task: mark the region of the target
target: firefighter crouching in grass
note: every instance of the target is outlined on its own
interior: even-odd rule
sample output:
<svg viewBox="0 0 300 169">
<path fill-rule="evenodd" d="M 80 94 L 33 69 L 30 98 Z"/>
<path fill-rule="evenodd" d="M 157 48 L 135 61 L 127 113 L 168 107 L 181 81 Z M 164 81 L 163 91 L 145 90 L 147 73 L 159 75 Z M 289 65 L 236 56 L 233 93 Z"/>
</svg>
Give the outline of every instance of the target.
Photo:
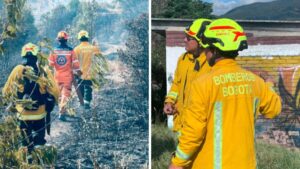
<svg viewBox="0 0 300 169">
<path fill-rule="evenodd" d="M 73 70 L 75 74 L 80 74 L 79 64 L 78 60 L 71 47 L 69 47 L 67 43 L 68 39 L 68 34 L 64 31 L 60 31 L 57 36 L 57 40 L 59 44 L 50 55 L 48 61 L 49 59 L 49 65 L 53 67 L 54 67 L 55 73 L 55 79 L 60 89 L 59 118 L 62 121 L 66 121 L 66 116 L 65 118 L 66 110 L 66 105 L 71 95 L 71 91 L 73 78 Z"/>
<path fill-rule="evenodd" d="M 92 78 L 94 78 L 95 74 L 95 72 L 93 72 L 92 63 L 97 61 L 95 57 L 101 57 L 101 54 L 99 48 L 89 43 L 89 35 L 87 31 L 83 30 L 81 30 L 78 34 L 78 39 L 81 43 L 77 46 L 74 49 L 75 54 L 78 58 L 80 65 L 80 69 L 82 73 L 81 76 L 77 76 L 78 78 L 79 89 L 84 101 L 84 109 L 90 109 L 90 105 L 92 100 L 93 85 Z"/>
<path fill-rule="evenodd" d="M 27 43 L 22 49 L 21 55 L 23 59 L 23 63 L 15 67 L 11 73 L 2 91 L 3 95 L 3 98 L 7 99 L 8 102 L 14 103 L 14 106 L 17 112 L 17 116 L 22 136 L 22 145 L 27 148 L 29 154 L 28 159 L 29 163 L 31 160 L 31 152 L 36 148 L 46 144 L 45 136 L 45 132 L 46 128 L 50 125 L 49 118 L 46 125 L 46 117 L 50 117 L 50 113 L 53 109 L 58 99 L 59 94 L 59 90 L 49 69 L 40 66 L 38 60 L 38 54 L 39 50 L 38 46 L 31 43 Z M 47 131 L 49 135 L 50 131 Z"/>
<path fill-rule="evenodd" d="M 238 54 L 238 52 L 247 48 L 247 42 L 246 35 L 241 26 L 233 20 L 224 18 L 213 21 L 205 30 L 204 35 L 205 52 L 209 63 L 213 70 L 208 74 L 201 77 L 194 81 L 191 88 L 191 94 L 187 106 L 184 110 L 186 117 L 183 125 L 182 134 L 179 138 L 179 143 L 177 147 L 176 152 L 168 169 L 192 168 L 197 169 L 256 169 L 256 162 L 254 142 L 255 138 L 255 120 L 259 113 L 268 118 L 272 118 L 278 115 L 281 110 L 281 102 L 280 98 L 269 85 L 263 79 L 248 71 L 242 68 L 236 63 L 235 58 Z"/>
<path fill-rule="evenodd" d="M 179 57 L 176 68 L 173 82 L 164 102 L 164 110 L 165 114 L 170 115 L 174 115 L 174 119 L 170 118 L 168 120 L 168 127 L 170 128 L 179 135 L 181 130 L 184 119 L 183 109 L 188 99 L 191 82 L 200 76 L 209 72 L 211 67 L 207 64 L 205 53 L 203 52 L 202 41 L 202 34 L 204 33 L 205 27 L 212 21 L 210 20 L 202 18 L 195 20 L 185 31 L 186 36 L 184 40 L 185 44 L 185 48 L 186 52 Z"/>
</svg>

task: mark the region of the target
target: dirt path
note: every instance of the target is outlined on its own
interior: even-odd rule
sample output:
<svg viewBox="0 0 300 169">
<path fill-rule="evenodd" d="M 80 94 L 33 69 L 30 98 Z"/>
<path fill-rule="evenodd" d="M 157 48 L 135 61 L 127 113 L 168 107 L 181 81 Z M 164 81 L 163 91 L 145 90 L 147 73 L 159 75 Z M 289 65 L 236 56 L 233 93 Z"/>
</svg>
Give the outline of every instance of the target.
<svg viewBox="0 0 300 169">
<path fill-rule="evenodd" d="M 97 166 L 101 168 L 147 168 L 148 160 L 148 103 L 147 98 L 137 92 L 136 88 L 140 85 L 131 81 L 130 73 L 126 67 L 119 62 L 114 61 L 110 63 L 111 73 L 108 77 L 108 82 L 98 91 L 94 91 L 92 109 L 88 111 L 82 111 L 76 101 L 74 105 L 76 112 L 80 112 L 82 118 L 68 118 L 68 122 L 62 122 L 58 120 L 56 115 L 53 115 L 53 120 L 51 131 L 51 136 L 47 136 L 48 143 L 56 146 L 58 150 L 58 155 L 57 168 L 96 168 Z"/>
</svg>

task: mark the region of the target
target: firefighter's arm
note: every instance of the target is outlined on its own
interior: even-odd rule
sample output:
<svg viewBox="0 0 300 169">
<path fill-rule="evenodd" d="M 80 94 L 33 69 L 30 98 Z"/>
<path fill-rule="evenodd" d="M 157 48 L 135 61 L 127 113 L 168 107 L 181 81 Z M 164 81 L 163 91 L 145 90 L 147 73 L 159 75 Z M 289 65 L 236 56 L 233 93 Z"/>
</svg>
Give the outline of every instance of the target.
<svg viewBox="0 0 300 169">
<path fill-rule="evenodd" d="M 271 84 L 269 83 L 264 83 L 262 94 L 262 98 L 259 109 L 260 113 L 266 117 L 267 118 L 273 118 L 278 115 L 281 111 L 281 101 L 280 97 L 276 94 Z"/>
<path fill-rule="evenodd" d="M 72 66 L 74 74 L 78 75 L 79 77 L 82 73 L 80 69 L 80 65 L 77 54 L 75 53 L 77 52 L 72 51 L 71 53 L 72 55 L 72 59 L 71 57 L 72 61 Z"/>
<path fill-rule="evenodd" d="M 164 106 L 163 111 L 164 109 L 165 114 L 170 115 L 174 114 L 175 110 L 175 104 L 177 100 L 179 92 L 179 86 L 181 82 L 180 80 L 181 80 L 179 72 L 180 66 L 180 61 L 182 60 L 182 56 L 180 57 L 179 57 L 176 68 L 174 75 L 174 78 L 170 89 L 166 97 L 164 102 Z"/>
<path fill-rule="evenodd" d="M 176 149 L 175 155 L 172 159 L 172 165 L 179 167 L 184 167 L 190 165 L 191 161 L 191 158 L 201 145 L 202 144 L 206 134 L 207 124 L 207 111 L 206 107 L 209 102 L 206 97 L 205 91 L 202 84 L 199 84 L 199 80 L 198 82 L 192 84 L 191 90 L 191 94 L 189 99 L 188 104 L 186 109 L 184 109 L 185 119 L 181 135 L 179 138 L 179 143 Z"/>
<path fill-rule="evenodd" d="M 183 57 L 179 57 L 176 68 L 174 75 L 174 78 L 170 89 L 166 97 L 165 96 L 165 101 L 163 102 L 168 103 L 176 104 L 175 103 L 178 97 L 179 91 L 179 86 L 181 82 L 181 78 L 179 73 L 180 65 L 180 61 L 182 58 Z"/>
<path fill-rule="evenodd" d="M 4 96 L 8 96 L 12 94 L 16 94 L 17 91 L 18 90 L 22 92 L 24 90 L 24 86 L 20 85 L 19 85 L 18 81 L 22 79 L 23 78 L 23 74 L 24 66 L 20 65 L 19 65 L 15 67 L 8 78 L 8 79 L 2 90 L 3 97 Z M 15 87 L 17 87 L 17 90 L 16 89 L 15 91 Z"/>
<path fill-rule="evenodd" d="M 55 63 L 55 61 L 54 54 L 51 52 L 48 59 L 49 65 L 49 66 L 54 67 Z"/>
</svg>

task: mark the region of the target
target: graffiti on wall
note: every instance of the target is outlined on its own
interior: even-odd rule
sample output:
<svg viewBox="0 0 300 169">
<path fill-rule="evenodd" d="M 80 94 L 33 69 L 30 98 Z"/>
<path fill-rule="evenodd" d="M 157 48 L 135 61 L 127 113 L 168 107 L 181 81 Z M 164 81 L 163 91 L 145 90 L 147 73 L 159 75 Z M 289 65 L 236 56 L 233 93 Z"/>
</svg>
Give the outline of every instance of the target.
<svg viewBox="0 0 300 169">
<path fill-rule="evenodd" d="M 278 57 L 267 58 L 259 57 L 243 57 L 238 59 L 239 64 L 240 64 L 245 68 L 251 71 L 264 79 L 271 79 L 274 83 L 274 88 L 281 98 L 282 102 L 282 111 L 280 115 L 272 121 L 266 120 L 261 117 L 256 127 L 260 129 L 260 136 L 257 136 L 272 142 L 282 144 L 290 146 L 300 147 L 300 92 L 300 60 L 295 62 L 293 59 L 278 56 Z M 294 58 L 300 58 L 299 56 Z"/>
<path fill-rule="evenodd" d="M 257 137 L 268 141 L 271 143 L 286 145 L 292 147 L 300 147 L 300 56 L 270 56 L 266 57 L 258 56 L 244 56 L 240 57 L 237 57 L 237 62 L 243 67 L 253 72 L 261 77 L 265 79 L 270 78 L 274 81 L 274 87 L 275 91 L 279 94 L 282 100 L 283 105 L 281 114 L 276 118 L 272 120 L 267 120 L 262 117 L 256 120 L 256 129 Z M 171 85 L 174 71 L 175 71 L 177 60 L 174 56 L 179 56 L 184 51 L 184 47 L 180 51 L 176 49 L 170 48 L 167 53 L 167 81 L 168 87 Z"/>
<path fill-rule="evenodd" d="M 278 87 L 280 95 L 282 99 L 283 105 L 282 112 L 286 113 L 286 117 L 281 121 L 285 124 L 286 124 L 286 127 L 299 127 L 300 121 L 300 70 L 300 66 L 293 66 L 291 67 L 280 67 L 279 70 L 279 83 L 278 81 L 279 86 Z"/>
</svg>

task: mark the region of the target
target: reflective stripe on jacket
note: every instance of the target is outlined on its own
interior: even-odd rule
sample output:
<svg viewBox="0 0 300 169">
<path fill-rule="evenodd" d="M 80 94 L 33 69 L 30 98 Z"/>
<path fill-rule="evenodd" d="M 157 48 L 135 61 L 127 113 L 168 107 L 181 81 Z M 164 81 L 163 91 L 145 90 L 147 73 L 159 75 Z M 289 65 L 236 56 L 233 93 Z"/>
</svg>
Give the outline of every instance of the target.
<svg viewBox="0 0 300 169">
<path fill-rule="evenodd" d="M 198 58 L 194 59 L 193 55 L 189 53 L 186 53 L 180 56 L 178 60 L 177 65 L 174 76 L 174 79 L 170 89 L 166 97 L 165 102 L 165 103 L 169 102 L 174 103 L 176 103 L 177 114 L 175 115 L 174 120 L 174 126 L 173 131 L 179 131 L 182 125 L 183 119 L 183 109 L 187 99 L 189 96 L 189 92 L 191 84 L 192 81 L 198 77 L 209 72 L 211 68 L 206 61 L 206 57 L 203 51 Z"/>
<path fill-rule="evenodd" d="M 45 105 L 43 105 L 39 106 L 38 110 L 32 111 L 26 110 L 20 105 L 16 105 L 16 108 L 18 112 L 17 114 L 17 118 L 20 120 L 40 120 L 44 118 L 46 116 L 47 112 L 45 110 Z"/>
<path fill-rule="evenodd" d="M 279 114 L 281 110 L 281 106 L 280 97 L 259 77 L 250 72 L 243 69 L 232 59 L 225 59 L 216 63 L 211 72 L 199 78 L 193 82 L 191 89 L 191 94 L 187 104 L 187 108 L 184 111 L 186 116 L 177 148 L 176 152 L 176 156 L 172 159 L 172 163 L 177 166 L 186 166 L 191 164 L 194 169 L 198 168 L 205 169 L 256 169 L 256 162 L 254 142 L 255 136 L 255 120 L 259 112 L 267 118 L 272 118 Z"/>
<path fill-rule="evenodd" d="M 49 65 L 55 68 L 55 78 L 57 81 L 58 82 L 68 82 L 73 80 L 73 70 L 79 70 L 79 62 L 76 55 L 74 53 L 71 47 L 63 47 L 65 48 L 59 47 L 54 49 L 53 53 L 51 53 L 48 60 L 49 60 Z"/>
<path fill-rule="evenodd" d="M 90 44 L 87 42 L 82 42 L 76 47 L 75 47 L 74 51 L 76 55 L 78 58 L 80 64 L 80 68 L 82 72 L 81 79 L 85 80 L 89 80 L 92 78 L 92 74 L 91 69 L 93 58 L 94 56 L 100 54 L 100 50 L 95 46 Z"/>
</svg>

